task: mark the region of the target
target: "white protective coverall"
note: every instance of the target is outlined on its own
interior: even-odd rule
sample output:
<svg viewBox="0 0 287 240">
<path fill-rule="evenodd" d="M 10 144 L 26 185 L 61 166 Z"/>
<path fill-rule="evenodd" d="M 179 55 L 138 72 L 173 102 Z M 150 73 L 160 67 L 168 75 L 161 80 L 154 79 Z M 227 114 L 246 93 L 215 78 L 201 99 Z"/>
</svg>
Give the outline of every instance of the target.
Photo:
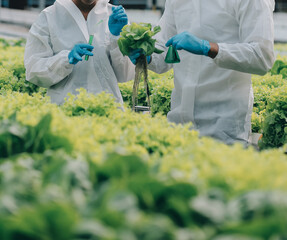
<svg viewBox="0 0 287 240">
<path fill-rule="evenodd" d="M 264 75 L 272 66 L 274 62 L 274 56 L 273 47 L 274 43 L 273 20 L 274 0 L 167 0 L 164 14 L 159 23 L 162 30 L 157 36 L 157 47 L 165 51 L 162 55 L 153 54 L 150 69 L 160 74 L 174 67 L 174 87 L 171 99 L 171 110 L 168 114 L 169 121 L 177 123 L 186 123 L 192 121 L 195 128 L 200 131 L 201 136 L 210 136 L 232 145 L 236 141 L 247 143 L 251 129 L 251 119 L 253 104 L 253 93 L 251 81 L 251 74 Z M 167 50 L 165 44 L 172 36 L 187 31 L 198 37 L 219 44 L 219 52 L 215 59 L 204 56 L 195 55 L 185 51 L 179 51 L 181 63 L 172 65 L 165 64 L 164 60 Z"/>
<path fill-rule="evenodd" d="M 53 5 L 43 10 L 35 23 L 31 27 L 27 41 L 25 52 L 26 79 L 35 84 L 42 87 L 48 88 L 48 95 L 53 103 L 62 104 L 67 93 L 77 94 L 76 89 L 85 88 L 88 92 L 96 94 L 104 91 L 113 94 L 117 100 L 122 103 L 122 97 L 118 86 L 118 82 L 125 82 L 134 78 L 135 67 L 130 61 L 128 57 L 124 57 L 120 51 L 117 44 L 117 37 L 112 36 L 108 27 L 109 16 L 112 12 L 112 5 L 108 3 L 110 0 L 99 0 L 94 8 L 90 12 L 86 21 L 78 7 L 74 4 L 72 0 L 57 0 Z M 69 64 L 68 54 L 73 48 L 75 44 L 82 43 L 88 43 L 90 34 L 94 34 L 93 49 L 94 56 L 90 56 L 88 61 L 83 60 L 75 65 Z"/>
</svg>

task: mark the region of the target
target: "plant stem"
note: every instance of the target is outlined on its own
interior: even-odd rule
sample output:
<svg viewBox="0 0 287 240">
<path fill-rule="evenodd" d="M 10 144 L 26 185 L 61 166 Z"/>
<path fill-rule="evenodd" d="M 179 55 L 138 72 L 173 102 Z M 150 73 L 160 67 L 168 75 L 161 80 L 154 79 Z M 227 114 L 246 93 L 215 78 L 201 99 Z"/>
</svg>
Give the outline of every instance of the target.
<svg viewBox="0 0 287 240">
<path fill-rule="evenodd" d="M 146 61 L 146 55 L 141 55 L 138 59 L 136 64 L 134 85 L 133 86 L 133 94 L 132 98 L 133 106 L 133 111 L 135 111 L 135 107 L 138 103 L 138 90 L 141 78 L 144 77 L 144 84 L 147 97 L 148 107 L 150 107 L 150 94 L 148 80 L 147 59 Z"/>
</svg>

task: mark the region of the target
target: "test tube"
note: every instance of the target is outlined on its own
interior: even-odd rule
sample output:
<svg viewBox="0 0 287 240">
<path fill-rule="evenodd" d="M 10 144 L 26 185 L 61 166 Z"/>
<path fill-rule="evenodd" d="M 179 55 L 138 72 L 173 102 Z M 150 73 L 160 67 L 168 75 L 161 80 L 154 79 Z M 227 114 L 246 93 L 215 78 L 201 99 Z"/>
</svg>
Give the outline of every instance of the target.
<svg viewBox="0 0 287 240">
<path fill-rule="evenodd" d="M 93 41 L 94 35 L 90 35 L 89 38 L 89 45 L 92 45 Z M 85 58 L 86 61 L 88 61 L 89 57 L 89 55 L 86 55 Z"/>
</svg>

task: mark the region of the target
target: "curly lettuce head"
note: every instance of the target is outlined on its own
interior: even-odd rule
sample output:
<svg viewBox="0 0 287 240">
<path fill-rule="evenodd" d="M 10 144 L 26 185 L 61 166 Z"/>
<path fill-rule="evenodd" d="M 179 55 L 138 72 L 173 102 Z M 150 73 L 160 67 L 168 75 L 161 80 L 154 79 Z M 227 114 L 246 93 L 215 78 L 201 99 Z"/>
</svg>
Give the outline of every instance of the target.
<svg viewBox="0 0 287 240">
<path fill-rule="evenodd" d="M 120 39 L 118 40 L 118 44 L 121 51 L 124 56 L 128 56 L 131 52 L 132 51 L 136 49 L 142 49 L 144 55 L 148 56 L 154 53 L 160 54 L 164 51 L 158 49 L 155 47 L 156 39 L 151 38 L 162 30 L 161 29 L 158 25 L 152 29 L 152 25 L 151 24 L 143 23 L 133 23 L 130 25 L 126 25 L 122 30 Z"/>
</svg>

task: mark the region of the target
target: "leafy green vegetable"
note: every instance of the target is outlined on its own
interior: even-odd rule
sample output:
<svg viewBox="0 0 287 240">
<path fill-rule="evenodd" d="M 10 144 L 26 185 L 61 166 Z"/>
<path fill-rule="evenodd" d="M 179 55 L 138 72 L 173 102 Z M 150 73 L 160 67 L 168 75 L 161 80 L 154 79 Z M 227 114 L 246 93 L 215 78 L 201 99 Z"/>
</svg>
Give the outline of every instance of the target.
<svg viewBox="0 0 287 240">
<path fill-rule="evenodd" d="M 16 58 L 5 53 L 0 55 L 0 77 L 2 81 L 0 97 L 0 155 L 9 153 L 9 157 L 0 159 L 0 240 L 7 240 L 132 240 L 136 239 L 147 240 L 280 240 L 287 239 L 286 157 L 283 150 L 277 149 L 259 152 L 236 145 L 229 147 L 207 138 L 198 138 L 197 132 L 189 131 L 189 126 L 174 125 L 167 122 L 165 117 L 140 115 L 118 109 L 110 95 L 99 94 L 97 98 L 83 91 L 75 98 L 71 97 L 66 104 L 59 107 L 49 103 L 49 99 L 38 94 L 19 93 L 23 87 L 15 88 L 14 82 L 23 77 L 23 68 L 19 63 L 21 55 L 17 56 L 18 62 L 8 63 Z M 261 128 L 261 117 L 266 116 L 265 134 L 266 143 L 283 143 L 287 133 L 286 118 L 286 81 L 281 76 L 284 69 L 280 69 L 280 75 L 259 77 L 253 77 L 255 96 L 255 112 L 259 115 L 257 129 Z M 151 72 L 150 78 L 156 80 L 151 86 L 154 111 L 168 112 L 173 74 L 169 73 L 170 78 L 165 80 Z M 74 152 L 64 151 L 68 142 Z M 140 100 L 144 101 L 144 89 L 141 85 L 142 96 Z M 256 170 L 249 174 L 250 166 Z M 125 93 L 131 95 L 132 87 Z M 18 114 L 9 117 L 14 111 Z"/>
<path fill-rule="evenodd" d="M 143 76 L 144 80 L 144 84 L 146 92 L 147 98 L 148 106 L 150 106 L 150 92 L 149 88 L 148 79 L 147 63 L 146 56 L 150 56 L 151 54 L 155 53 L 159 54 L 163 52 L 155 47 L 156 40 L 152 38 L 152 37 L 162 30 L 158 25 L 152 30 L 152 24 L 142 23 L 138 24 L 133 22 L 131 25 L 126 25 L 123 29 L 121 33 L 121 37 L 118 41 L 119 48 L 124 56 L 129 56 L 133 50 L 140 50 L 143 54 L 137 59 L 136 68 L 136 72 L 133 89 L 133 98 L 132 96 L 133 104 L 133 111 L 138 102 L 138 91 L 141 78 Z"/>
<path fill-rule="evenodd" d="M 67 204 L 59 204 L 48 203 L 46 204 L 38 204 L 32 207 L 23 208 L 15 215 L 9 216 L 4 223 L 5 229 L 5 235 L 10 237 L 2 240 L 10 239 L 9 240 L 23 239 L 28 240 L 70 240 L 73 235 L 73 231 L 77 218 L 76 214 L 74 210 L 71 206 L 67 206 Z M 2 223 L 0 219 L 1 225 Z"/>
<path fill-rule="evenodd" d="M 50 126 L 52 119 L 51 114 L 48 114 L 43 117 L 36 126 L 26 126 L 17 122 L 15 113 L 9 119 L 5 119 L 0 122 L 0 158 L 8 157 L 16 154 L 24 152 L 35 153 L 41 153 L 49 149 L 56 150 L 54 149 L 64 148 L 67 152 L 71 152 L 72 148 L 70 142 L 66 139 L 60 136 L 56 136 L 52 134 L 50 130 Z"/>
<path fill-rule="evenodd" d="M 134 50 L 138 49 L 142 49 L 144 55 L 148 56 L 154 53 L 154 52 L 159 54 L 163 52 L 163 51 L 156 48 L 155 46 L 156 40 L 151 38 L 154 36 L 159 32 L 161 31 L 161 27 L 157 26 L 152 30 L 152 25 L 150 24 L 144 23 L 136 24 L 138 23 L 133 23 L 130 25 L 126 25 L 123 29 L 121 33 L 121 37 L 118 41 L 119 46 L 121 51 L 123 55 L 127 56 L 130 55 L 131 51 Z"/>
<path fill-rule="evenodd" d="M 226 226 L 222 228 L 226 232 L 243 234 L 248 236 L 261 237 L 264 239 L 272 239 L 272 237 L 277 236 L 277 239 L 284 239 L 287 235 L 286 223 L 285 222 L 287 219 L 287 207 L 286 194 L 281 192 L 271 191 L 267 192 L 261 191 L 254 191 L 244 194 L 229 202 L 228 213 L 230 222 L 226 222 Z"/>
<path fill-rule="evenodd" d="M 273 94 L 269 97 L 268 102 L 266 109 L 265 115 L 265 119 L 263 123 L 263 136 L 262 141 L 258 143 L 262 148 L 281 147 L 285 144 L 287 144 L 287 87 L 285 86 L 273 90 Z"/>
</svg>

